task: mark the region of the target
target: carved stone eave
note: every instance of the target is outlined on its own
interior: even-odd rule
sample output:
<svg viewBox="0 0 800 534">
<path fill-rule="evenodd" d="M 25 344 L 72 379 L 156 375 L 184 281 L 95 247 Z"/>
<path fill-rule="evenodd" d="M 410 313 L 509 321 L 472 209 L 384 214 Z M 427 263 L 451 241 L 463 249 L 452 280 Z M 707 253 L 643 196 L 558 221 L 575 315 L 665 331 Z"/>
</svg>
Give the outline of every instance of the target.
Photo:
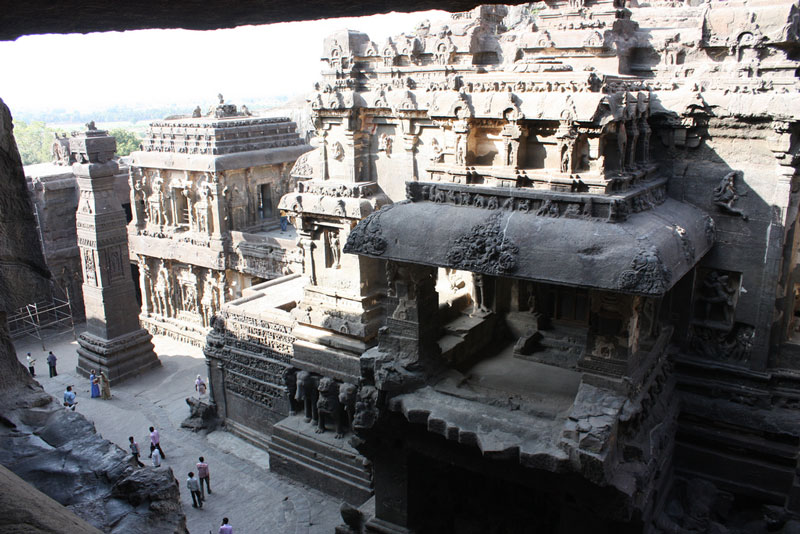
<svg viewBox="0 0 800 534">
<path fill-rule="evenodd" d="M 328 181 L 320 182 L 309 181 L 300 183 L 297 191 L 283 196 L 277 208 L 292 216 L 304 216 L 311 215 L 332 217 L 346 219 L 361 220 L 389 202 L 388 197 L 380 191 L 375 183 L 340 183 Z"/>
<path fill-rule="evenodd" d="M 526 210 L 464 206 L 427 201 L 400 203 L 374 213 L 355 227 L 344 248 L 344 252 L 391 260 L 472 271 L 492 275 L 651 296 L 663 295 L 702 258 L 714 243 L 713 223 L 709 226 L 710 217 L 691 205 L 668 199 L 660 205 L 648 210 L 629 215 L 626 220 L 613 224 L 576 214 L 572 217 L 553 209 L 553 204 Z"/>
<path fill-rule="evenodd" d="M 172 169 L 205 172 L 215 172 L 267 165 L 273 165 L 295 161 L 303 154 L 313 149 L 311 145 L 299 144 L 299 145 L 268 149 L 254 150 L 222 155 L 210 155 L 188 154 L 169 152 L 144 152 L 140 151 L 131 153 L 131 165 L 136 167 L 162 169 Z"/>
</svg>

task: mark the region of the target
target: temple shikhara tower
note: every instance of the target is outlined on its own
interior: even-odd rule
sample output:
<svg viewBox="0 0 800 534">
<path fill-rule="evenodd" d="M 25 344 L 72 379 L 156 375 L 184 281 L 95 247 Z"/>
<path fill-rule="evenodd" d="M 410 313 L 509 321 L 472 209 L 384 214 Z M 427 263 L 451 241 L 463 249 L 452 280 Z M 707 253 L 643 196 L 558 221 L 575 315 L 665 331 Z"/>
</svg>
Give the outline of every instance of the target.
<svg viewBox="0 0 800 534">
<path fill-rule="evenodd" d="M 797 264 L 800 7 L 790 2 L 626 3 L 588 0 L 515 6 L 488 5 L 375 42 L 365 33 L 343 30 L 323 39 L 323 74 L 311 98 L 317 149 L 299 158 L 290 173 L 297 186 L 277 206 L 294 221 L 301 270 L 252 287 L 220 307 L 205 349 L 217 408 L 231 430 L 271 450 L 271 467 L 359 504 L 374 491 L 374 497 L 346 514 L 337 533 L 592 532 L 727 532 L 768 506 L 800 513 L 800 480 L 797 475 L 800 393 L 800 281 Z"/>
<path fill-rule="evenodd" d="M 160 363 L 154 352 L 150 334 L 139 325 L 135 287 L 130 273 L 125 213 L 114 192 L 115 176 L 118 171 L 118 164 L 113 158 L 117 143 L 106 131 L 97 130 L 91 122 L 86 132 L 72 136 L 69 140 L 69 150 L 75 157 L 73 172 L 77 180 L 80 194 L 76 218 L 78 244 L 83 272 L 83 294 L 87 330 L 78 337 L 78 373 L 88 377 L 92 369 L 106 372 L 113 385 Z"/>
</svg>

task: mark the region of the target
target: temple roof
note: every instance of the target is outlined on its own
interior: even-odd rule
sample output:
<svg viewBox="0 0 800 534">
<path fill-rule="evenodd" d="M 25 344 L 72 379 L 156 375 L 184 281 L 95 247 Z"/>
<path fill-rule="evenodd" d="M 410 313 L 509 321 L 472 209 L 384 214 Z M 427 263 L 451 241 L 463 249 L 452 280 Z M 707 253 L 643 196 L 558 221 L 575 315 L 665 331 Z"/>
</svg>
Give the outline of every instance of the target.
<svg viewBox="0 0 800 534">
<path fill-rule="evenodd" d="M 579 212 L 569 213 L 546 201 L 537 209 L 489 209 L 472 205 L 456 205 L 431 201 L 403 202 L 385 207 L 360 222 L 350 235 L 343 251 L 383 259 L 457 269 L 491 275 L 645 295 L 662 295 L 699 261 L 714 243 L 714 223 L 710 217 L 694 206 L 667 198 L 660 205 L 630 215 L 616 223 L 605 222 Z"/>
</svg>

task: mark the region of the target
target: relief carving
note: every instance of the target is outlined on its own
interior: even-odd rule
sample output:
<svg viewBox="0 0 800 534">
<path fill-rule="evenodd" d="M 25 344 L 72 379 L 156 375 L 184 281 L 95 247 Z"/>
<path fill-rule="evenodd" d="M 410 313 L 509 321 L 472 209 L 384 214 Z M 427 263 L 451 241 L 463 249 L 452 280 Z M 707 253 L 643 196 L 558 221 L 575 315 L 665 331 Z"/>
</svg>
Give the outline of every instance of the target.
<svg viewBox="0 0 800 534">
<path fill-rule="evenodd" d="M 622 271 L 619 276 L 617 284 L 619 289 L 649 294 L 662 294 L 668 289 L 671 278 L 671 270 L 663 263 L 655 245 L 640 250 L 631 262 L 630 269 Z"/>
<path fill-rule="evenodd" d="M 458 238 L 451 246 L 447 253 L 448 266 L 456 269 L 493 275 L 501 275 L 513 272 L 516 268 L 517 255 L 520 248 L 505 237 L 501 224 L 502 217 L 500 213 L 495 213 L 482 224 L 476 225 L 467 233 Z"/>
<path fill-rule="evenodd" d="M 741 178 L 744 174 L 740 171 L 731 171 L 723 177 L 715 189 L 713 194 L 714 202 L 722 211 L 731 214 L 741 216 L 744 221 L 748 220 L 747 214 L 734 206 L 736 202 L 743 194 L 738 194 L 735 184 L 735 179 L 737 175 Z"/>
<path fill-rule="evenodd" d="M 385 251 L 387 247 L 387 243 L 383 235 L 380 219 L 383 214 L 397 204 L 393 204 L 384 207 L 378 211 L 371 214 L 359 223 L 351 232 L 344 247 L 344 253 L 362 253 L 370 255 L 382 255 Z"/>
</svg>

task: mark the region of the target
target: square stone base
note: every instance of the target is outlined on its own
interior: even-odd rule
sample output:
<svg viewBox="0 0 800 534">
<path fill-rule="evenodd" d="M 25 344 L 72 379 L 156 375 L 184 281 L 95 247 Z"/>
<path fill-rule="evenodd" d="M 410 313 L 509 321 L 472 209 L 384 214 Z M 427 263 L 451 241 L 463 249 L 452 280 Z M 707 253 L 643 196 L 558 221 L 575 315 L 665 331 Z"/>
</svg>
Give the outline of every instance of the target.
<svg viewBox="0 0 800 534">
<path fill-rule="evenodd" d="M 106 372 L 112 386 L 149 369 L 160 366 L 161 363 L 154 351 L 152 340 L 152 335 L 142 328 L 133 332 L 110 340 L 106 340 L 85 332 L 79 335 L 78 340 L 79 346 L 77 350 L 79 358 L 76 370 L 81 376 L 88 377 L 92 369 Z"/>
</svg>

